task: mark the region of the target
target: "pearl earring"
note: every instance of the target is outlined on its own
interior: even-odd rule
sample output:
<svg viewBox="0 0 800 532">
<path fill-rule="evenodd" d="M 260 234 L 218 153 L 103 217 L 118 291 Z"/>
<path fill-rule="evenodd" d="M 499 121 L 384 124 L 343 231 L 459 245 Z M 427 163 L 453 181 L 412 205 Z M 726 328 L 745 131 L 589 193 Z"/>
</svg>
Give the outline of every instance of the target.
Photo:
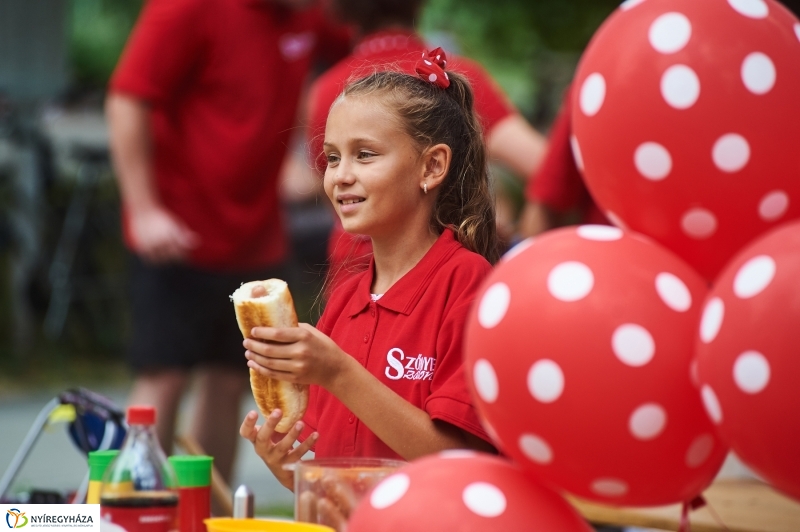
<svg viewBox="0 0 800 532">
<path fill-rule="evenodd" d="M 423 186 L 423 190 L 426 195 L 427 193 L 427 183 L 424 183 Z"/>
</svg>

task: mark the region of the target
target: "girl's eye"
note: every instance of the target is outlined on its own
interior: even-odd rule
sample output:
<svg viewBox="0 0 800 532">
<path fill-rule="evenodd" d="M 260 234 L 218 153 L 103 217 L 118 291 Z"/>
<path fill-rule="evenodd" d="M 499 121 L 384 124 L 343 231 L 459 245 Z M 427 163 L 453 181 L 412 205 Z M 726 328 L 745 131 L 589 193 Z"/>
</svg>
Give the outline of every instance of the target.
<svg viewBox="0 0 800 532">
<path fill-rule="evenodd" d="M 335 165 L 339 160 L 339 156 L 335 154 L 327 154 L 326 157 L 327 162 L 328 166 Z"/>
<path fill-rule="evenodd" d="M 377 154 L 363 150 L 359 152 L 358 157 L 360 159 L 366 159 L 374 156 Z"/>
</svg>

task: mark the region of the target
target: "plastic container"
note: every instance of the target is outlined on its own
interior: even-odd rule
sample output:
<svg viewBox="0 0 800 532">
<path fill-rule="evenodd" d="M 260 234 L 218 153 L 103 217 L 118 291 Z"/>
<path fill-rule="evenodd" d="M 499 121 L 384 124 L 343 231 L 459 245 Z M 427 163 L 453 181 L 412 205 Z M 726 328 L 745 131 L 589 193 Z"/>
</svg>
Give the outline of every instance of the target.
<svg viewBox="0 0 800 532">
<path fill-rule="evenodd" d="M 103 450 L 99 451 L 92 451 L 88 453 L 89 473 L 89 483 L 86 498 L 86 504 L 99 504 L 103 479 L 103 477 L 108 467 L 113 460 L 119 454 L 119 450 Z"/>
<path fill-rule="evenodd" d="M 211 478 L 213 457 L 200 455 L 169 456 L 168 460 L 175 471 L 179 489 L 178 516 L 178 528 L 180 532 L 206 532 L 206 527 L 203 521 L 211 516 Z"/>
<path fill-rule="evenodd" d="M 127 411 L 127 421 L 129 428 L 118 455 L 108 467 L 104 476 L 100 499 L 101 509 L 101 519 L 111 522 L 130 532 L 169 532 L 177 529 L 177 516 L 178 494 L 175 474 L 159 443 L 154 429 L 155 409 L 150 406 L 130 406 Z"/>
<path fill-rule="evenodd" d="M 402 466 L 407 464 L 403 461 L 373 458 L 330 458 L 325 459 L 300 461 L 292 464 L 286 464 L 285 469 L 294 470 L 295 517 L 298 522 L 322 524 L 337 528 L 349 518 L 350 513 L 365 494 L 371 490 L 373 486 Z"/>
<path fill-rule="evenodd" d="M 205 520 L 208 532 L 336 532 L 332 528 L 320 525 L 304 523 L 255 519 L 212 518 Z"/>
</svg>

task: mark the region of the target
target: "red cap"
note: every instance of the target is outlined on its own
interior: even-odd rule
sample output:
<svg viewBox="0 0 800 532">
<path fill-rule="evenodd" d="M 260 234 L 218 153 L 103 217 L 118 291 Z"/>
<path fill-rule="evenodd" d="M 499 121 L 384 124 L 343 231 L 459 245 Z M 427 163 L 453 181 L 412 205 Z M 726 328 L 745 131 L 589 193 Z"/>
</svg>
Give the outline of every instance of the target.
<svg viewBox="0 0 800 532">
<path fill-rule="evenodd" d="M 154 407 L 149 405 L 134 405 L 127 408 L 127 421 L 129 425 L 153 425 L 155 422 L 156 412 Z"/>
</svg>

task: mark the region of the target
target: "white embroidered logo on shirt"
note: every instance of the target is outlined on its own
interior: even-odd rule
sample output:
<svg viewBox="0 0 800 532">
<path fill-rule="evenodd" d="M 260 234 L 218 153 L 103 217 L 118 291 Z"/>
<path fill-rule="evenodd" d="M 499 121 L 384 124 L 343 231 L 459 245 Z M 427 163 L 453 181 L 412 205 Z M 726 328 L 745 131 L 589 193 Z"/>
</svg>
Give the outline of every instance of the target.
<svg viewBox="0 0 800 532">
<path fill-rule="evenodd" d="M 426 357 L 421 354 L 414 356 L 406 356 L 402 350 L 398 348 L 393 348 L 387 352 L 386 358 L 388 366 L 384 369 L 386 377 L 392 380 L 399 380 L 403 379 L 412 380 L 432 380 L 433 374 L 435 369 L 436 359 L 432 357 Z"/>
<path fill-rule="evenodd" d="M 315 36 L 311 31 L 297 34 L 285 34 L 280 37 L 279 44 L 280 49 L 283 56 L 287 61 L 294 61 L 310 53 L 315 43 Z"/>
</svg>

